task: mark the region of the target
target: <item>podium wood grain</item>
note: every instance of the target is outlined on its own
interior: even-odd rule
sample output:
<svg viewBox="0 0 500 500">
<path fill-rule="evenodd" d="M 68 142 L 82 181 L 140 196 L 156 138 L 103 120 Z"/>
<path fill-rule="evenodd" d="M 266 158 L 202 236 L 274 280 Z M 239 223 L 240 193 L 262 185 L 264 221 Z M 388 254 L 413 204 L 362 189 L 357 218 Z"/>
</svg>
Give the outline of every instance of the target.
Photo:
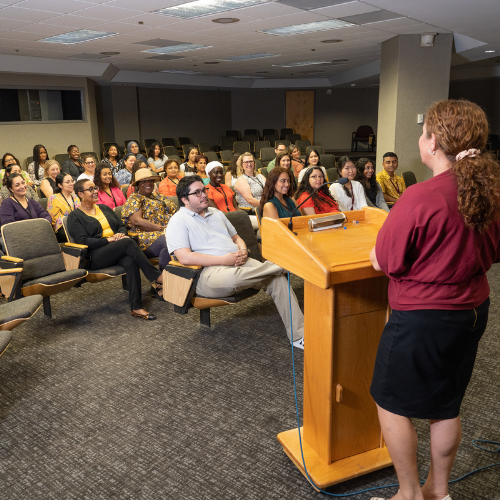
<svg viewBox="0 0 500 500">
<path fill-rule="evenodd" d="M 287 227 L 288 220 L 262 219 L 263 256 L 267 259 L 279 265 L 304 279 L 305 302 L 304 306 L 305 324 L 303 433 L 302 445 L 307 456 L 306 465 L 310 478 L 319 487 L 325 487 L 391 465 L 390 457 L 382 439 L 375 404 L 369 393 L 377 347 L 387 316 L 387 278 L 383 273 L 375 271 L 369 261 L 369 253 L 375 242 L 377 233 L 388 214 L 380 210 L 367 207 L 362 210 L 347 212 L 348 221 L 344 227 L 316 232 L 308 232 L 309 216 L 294 218 L 294 235 Z M 297 428 L 277 435 L 288 455 L 304 474 Z"/>
</svg>

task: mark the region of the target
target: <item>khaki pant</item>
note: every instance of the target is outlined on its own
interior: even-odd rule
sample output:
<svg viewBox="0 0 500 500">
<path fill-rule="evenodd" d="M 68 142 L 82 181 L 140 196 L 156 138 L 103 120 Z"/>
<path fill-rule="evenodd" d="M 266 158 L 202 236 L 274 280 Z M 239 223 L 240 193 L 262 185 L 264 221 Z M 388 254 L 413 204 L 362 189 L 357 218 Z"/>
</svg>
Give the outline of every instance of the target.
<svg viewBox="0 0 500 500">
<path fill-rule="evenodd" d="M 283 275 L 284 269 L 268 261 L 262 263 L 254 259 L 249 258 L 243 266 L 236 267 L 222 266 L 211 266 L 204 269 L 199 278 L 196 291 L 199 295 L 212 298 L 231 296 L 240 291 L 250 288 L 264 289 L 273 299 L 286 329 L 288 338 L 292 337 L 294 341 L 304 337 L 304 317 L 293 290 L 291 290 L 292 325 L 290 329 L 290 315 L 287 278 Z"/>
</svg>

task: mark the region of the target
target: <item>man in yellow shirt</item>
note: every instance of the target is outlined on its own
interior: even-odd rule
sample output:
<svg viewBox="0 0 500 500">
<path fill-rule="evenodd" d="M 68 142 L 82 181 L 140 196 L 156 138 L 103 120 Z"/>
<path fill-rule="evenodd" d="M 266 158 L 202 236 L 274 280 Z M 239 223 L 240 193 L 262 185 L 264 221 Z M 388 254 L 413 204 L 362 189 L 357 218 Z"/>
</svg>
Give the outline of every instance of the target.
<svg viewBox="0 0 500 500">
<path fill-rule="evenodd" d="M 406 188 L 403 178 L 394 174 L 398 167 L 398 159 L 396 154 L 392 152 L 388 152 L 383 155 L 383 170 L 378 173 L 376 177 L 377 182 L 380 184 L 386 202 L 395 203 L 399 198 Z"/>
</svg>

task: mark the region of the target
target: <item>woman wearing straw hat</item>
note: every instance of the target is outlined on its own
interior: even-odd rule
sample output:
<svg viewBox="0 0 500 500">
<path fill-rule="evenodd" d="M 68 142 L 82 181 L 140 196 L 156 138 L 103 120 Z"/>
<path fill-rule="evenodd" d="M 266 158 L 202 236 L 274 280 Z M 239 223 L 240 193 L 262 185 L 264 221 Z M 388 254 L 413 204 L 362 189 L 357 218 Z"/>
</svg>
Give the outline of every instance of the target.
<svg viewBox="0 0 500 500">
<path fill-rule="evenodd" d="M 166 265 L 170 259 L 166 243 L 164 231 L 170 219 L 176 210 L 175 205 L 165 196 L 154 192 L 155 183 L 161 179 L 148 168 L 141 168 L 136 171 L 132 185 L 136 187 L 136 192 L 131 195 L 123 206 L 122 213 L 122 219 L 126 226 L 138 233 L 138 244 L 148 258 L 158 257 L 161 271 Z"/>
</svg>

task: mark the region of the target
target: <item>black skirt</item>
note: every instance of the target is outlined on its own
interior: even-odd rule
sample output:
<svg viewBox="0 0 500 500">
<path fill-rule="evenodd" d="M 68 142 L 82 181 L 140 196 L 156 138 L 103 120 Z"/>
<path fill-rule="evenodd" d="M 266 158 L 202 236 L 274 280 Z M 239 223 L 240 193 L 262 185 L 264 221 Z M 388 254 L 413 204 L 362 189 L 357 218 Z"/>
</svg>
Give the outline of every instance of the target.
<svg viewBox="0 0 500 500">
<path fill-rule="evenodd" d="M 472 374 L 479 342 L 486 328 L 490 298 L 475 309 L 463 310 L 437 310 L 393 311 L 385 327 L 379 344 L 370 393 L 380 407 L 392 413 L 406 417 L 436 420 L 456 418 L 459 414 L 461 403 Z"/>
</svg>

